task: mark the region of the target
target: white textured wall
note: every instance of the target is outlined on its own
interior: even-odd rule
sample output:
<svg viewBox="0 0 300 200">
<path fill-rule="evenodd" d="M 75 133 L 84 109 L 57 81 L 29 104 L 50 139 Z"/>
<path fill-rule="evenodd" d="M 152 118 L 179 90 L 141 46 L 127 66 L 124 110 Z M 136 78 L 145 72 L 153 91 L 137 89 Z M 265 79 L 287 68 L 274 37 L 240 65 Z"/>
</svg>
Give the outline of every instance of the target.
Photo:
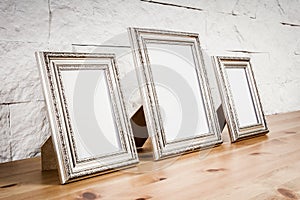
<svg viewBox="0 0 300 200">
<path fill-rule="evenodd" d="M 102 44 L 128 46 L 126 28 L 132 26 L 185 31 L 199 33 L 201 45 L 205 52 L 208 71 L 212 70 L 209 55 L 246 55 L 251 57 L 255 74 L 265 113 L 269 114 L 299 110 L 300 104 L 300 0 L 221 0 L 210 1 L 202 0 L 158 0 L 154 2 L 149 1 L 131 0 L 125 1 L 117 0 L 113 1 L 103 0 L 94 1 L 70 0 L 2 0 L 0 4 L 0 103 L 0 162 L 15 160 L 31 157 L 38 154 L 40 146 L 50 133 L 34 52 L 47 50 L 60 51 L 99 51 L 98 45 Z M 139 99 L 132 99 L 126 103 L 132 109 L 139 103 Z M 89 44 L 89 46 L 81 46 L 81 44 Z M 217 94 L 215 87 L 212 91 Z"/>
</svg>

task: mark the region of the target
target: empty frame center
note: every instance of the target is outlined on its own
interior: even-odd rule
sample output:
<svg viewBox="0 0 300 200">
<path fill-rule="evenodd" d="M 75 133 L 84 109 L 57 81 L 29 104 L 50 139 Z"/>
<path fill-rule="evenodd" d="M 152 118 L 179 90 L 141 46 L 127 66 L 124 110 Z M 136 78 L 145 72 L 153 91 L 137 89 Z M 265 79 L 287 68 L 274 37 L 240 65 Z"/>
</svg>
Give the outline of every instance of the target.
<svg viewBox="0 0 300 200">
<path fill-rule="evenodd" d="M 246 69 L 241 67 L 235 68 L 227 67 L 225 68 L 230 88 L 238 119 L 239 126 L 240 128 L 245 127 L 252 125 L 259 123 L 258 122 L 257 114 L 255 109 L 252 95 L 249 86 L 248 77 L 247 79 Z"/>
<path fill-rule="evenodd" d="M 152 72 L 154 84 L 156 88 L 157 98 L 160 109 L 161 116 L 167 143 L 178 139 L 194 137 L 198 135 L 209 133 L 209 128 L 207 120 L 201 92 L 197 76 L 195 63 L 192 50 L 193 46 L 189 45 L 163 44 L 153 43 L 146 43 L 147 50 Z"/>
<path fill-rule="evenodd" d="M 118 131 L 115 122 L 106 77 L 105 70 L 85 70 L 82 69 L 78 70 L 61 70 L 62 83 L 69 115 L 72 126 L 72 131 L 74 135 L 74 139 L 77 156 L 79 160 L 95 157 L 118 151 L 121 149 Z"/>
</svg>

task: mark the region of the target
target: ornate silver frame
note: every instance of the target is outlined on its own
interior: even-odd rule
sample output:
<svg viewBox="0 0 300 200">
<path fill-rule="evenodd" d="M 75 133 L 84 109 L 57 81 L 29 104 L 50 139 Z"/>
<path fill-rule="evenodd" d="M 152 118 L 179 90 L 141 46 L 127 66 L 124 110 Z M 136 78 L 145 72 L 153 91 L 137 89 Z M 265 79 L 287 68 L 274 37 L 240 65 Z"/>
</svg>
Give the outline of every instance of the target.
<svg viewBox="0 0 300 200">
<path fill-rule="evenodd" d="M 115 63 L 115 58 L 114 54 L 84 53 L 54 52 L 37 52 L 36 56 L 40 71 L 41 78 L 52 132 L 52 140 L 57 157 L 58 169 L 61 183 L 63 184 L 80 179 L 111 171 L 122 168 L 138 163 L 138 159 L 136 149 L 134 143 L 132 131 L 125 106 L 124 107 L 123 97 L 119 81 L 118 69 Z M 77 157 L 75 140 L 72 131 L 72 125 L 68 113 L 68 108 L 65 97 L 63 87 L 63 82 L 60 75 L 60 70 L 90 70 L 88 69 L 100 70 L 104 70 L 109 93 L 112 104 L 113 116 L 119 135 L 122 150 L 98 156 L 93 156 L 80 161 Z"/>
<path fill-rule="evenodd" d="M 261 103 L 256 84 L 253 72 L 250 61 L 250 58 L 246 57 L 227 57 L 217 56 L 213 58 L 215 65 L 220 94 L 221 96 L 223 109 L 224 111 L 230 135 L 231 142 L 235 142 L 247 138 L 265 134 L 269 132 L 265 119 Z M 225 70 L 227 68 L 244 68 L 246 73 L 246 77 L 249 84 L 249 88 L 258 122 L 259 123 L 243 127 L 240 126 L 235 105 L 230 87 L 228 80 L 227 74 Z"/>
<path fill-rule="evenodd" d="M 176 155 L 203 148 L 213 147 L 222 143 L 217 117 L 212 100 L 211 92 L 209 87 L 205 68 L 200 47 L 200 43 L 198 38 L 198 34 L 170 31 L 136 28 L 128 28 L 128 30 L 135 61 L 136 70 L 140 87 L 141 94 L 143 98 L 143 103 L 148 132 L 151 137 L 153 148 L 153 156 L 155 160 L 157 160 Z M 199 89 L 203 99 L 207 119 L 209 127 L 209 133 L 188 138 L 177 139 L 171 142 L 167 142 L 162 123 L 162 118 L 160 112 L 156 91 L 155 85 L 152 74 L 151 66 L 147 52 L 146 42 L 154 42 L 160 44 L 172 44 L 189 45 L 192 50 L 193 57 L 195 64 L 195 71 L 197 78 Z"/>
</svg>

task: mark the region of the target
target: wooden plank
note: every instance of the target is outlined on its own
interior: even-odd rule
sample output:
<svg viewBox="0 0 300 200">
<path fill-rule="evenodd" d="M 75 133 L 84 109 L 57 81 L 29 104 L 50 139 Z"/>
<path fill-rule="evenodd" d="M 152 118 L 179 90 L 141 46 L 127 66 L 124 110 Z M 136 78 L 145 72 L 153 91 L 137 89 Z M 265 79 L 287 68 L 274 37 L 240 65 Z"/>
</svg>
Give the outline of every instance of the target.
<svg viewBox="0 0 300 200">
<path fill-rule="evenodd" d="M 56 171 L 41 171 L 40 158 L 36 158 L 0 164 L 0 199 L 128 199 L 254 199 L 300 199 L 300 111 L 296 112 L 267 116 L 267 121 L 271 131 L 268 135 L 250 139 L 231 144 L 228 139 L 228 133 L 224 131 L 225 142 L 219 147 L 192 153 L 156 162 L 151 161 L 149 156 L 145 154 L 141 163 L 136 167 L 60 186 Z"/>
</svg>

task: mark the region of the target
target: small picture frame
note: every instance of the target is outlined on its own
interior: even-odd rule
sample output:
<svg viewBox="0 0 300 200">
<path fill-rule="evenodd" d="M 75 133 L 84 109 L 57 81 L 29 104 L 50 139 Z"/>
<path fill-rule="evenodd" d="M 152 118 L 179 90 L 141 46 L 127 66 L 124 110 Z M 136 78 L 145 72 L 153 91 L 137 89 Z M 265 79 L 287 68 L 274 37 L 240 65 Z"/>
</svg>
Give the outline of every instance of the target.
<svg viewBox="0 0 300 200">
<path fill-rule="evenodd" d="M 215 65 L 220 94 L 222 100 L 222 104 L 230 134 L 231 142 L 235 142 L 247 138 L 265 134 L 269 132 L 262 107 L 255 80 L 250 61 L 250 58 L 244 57 L 226 57 L 218 56 L 213 58 Z"/>
</svg>

